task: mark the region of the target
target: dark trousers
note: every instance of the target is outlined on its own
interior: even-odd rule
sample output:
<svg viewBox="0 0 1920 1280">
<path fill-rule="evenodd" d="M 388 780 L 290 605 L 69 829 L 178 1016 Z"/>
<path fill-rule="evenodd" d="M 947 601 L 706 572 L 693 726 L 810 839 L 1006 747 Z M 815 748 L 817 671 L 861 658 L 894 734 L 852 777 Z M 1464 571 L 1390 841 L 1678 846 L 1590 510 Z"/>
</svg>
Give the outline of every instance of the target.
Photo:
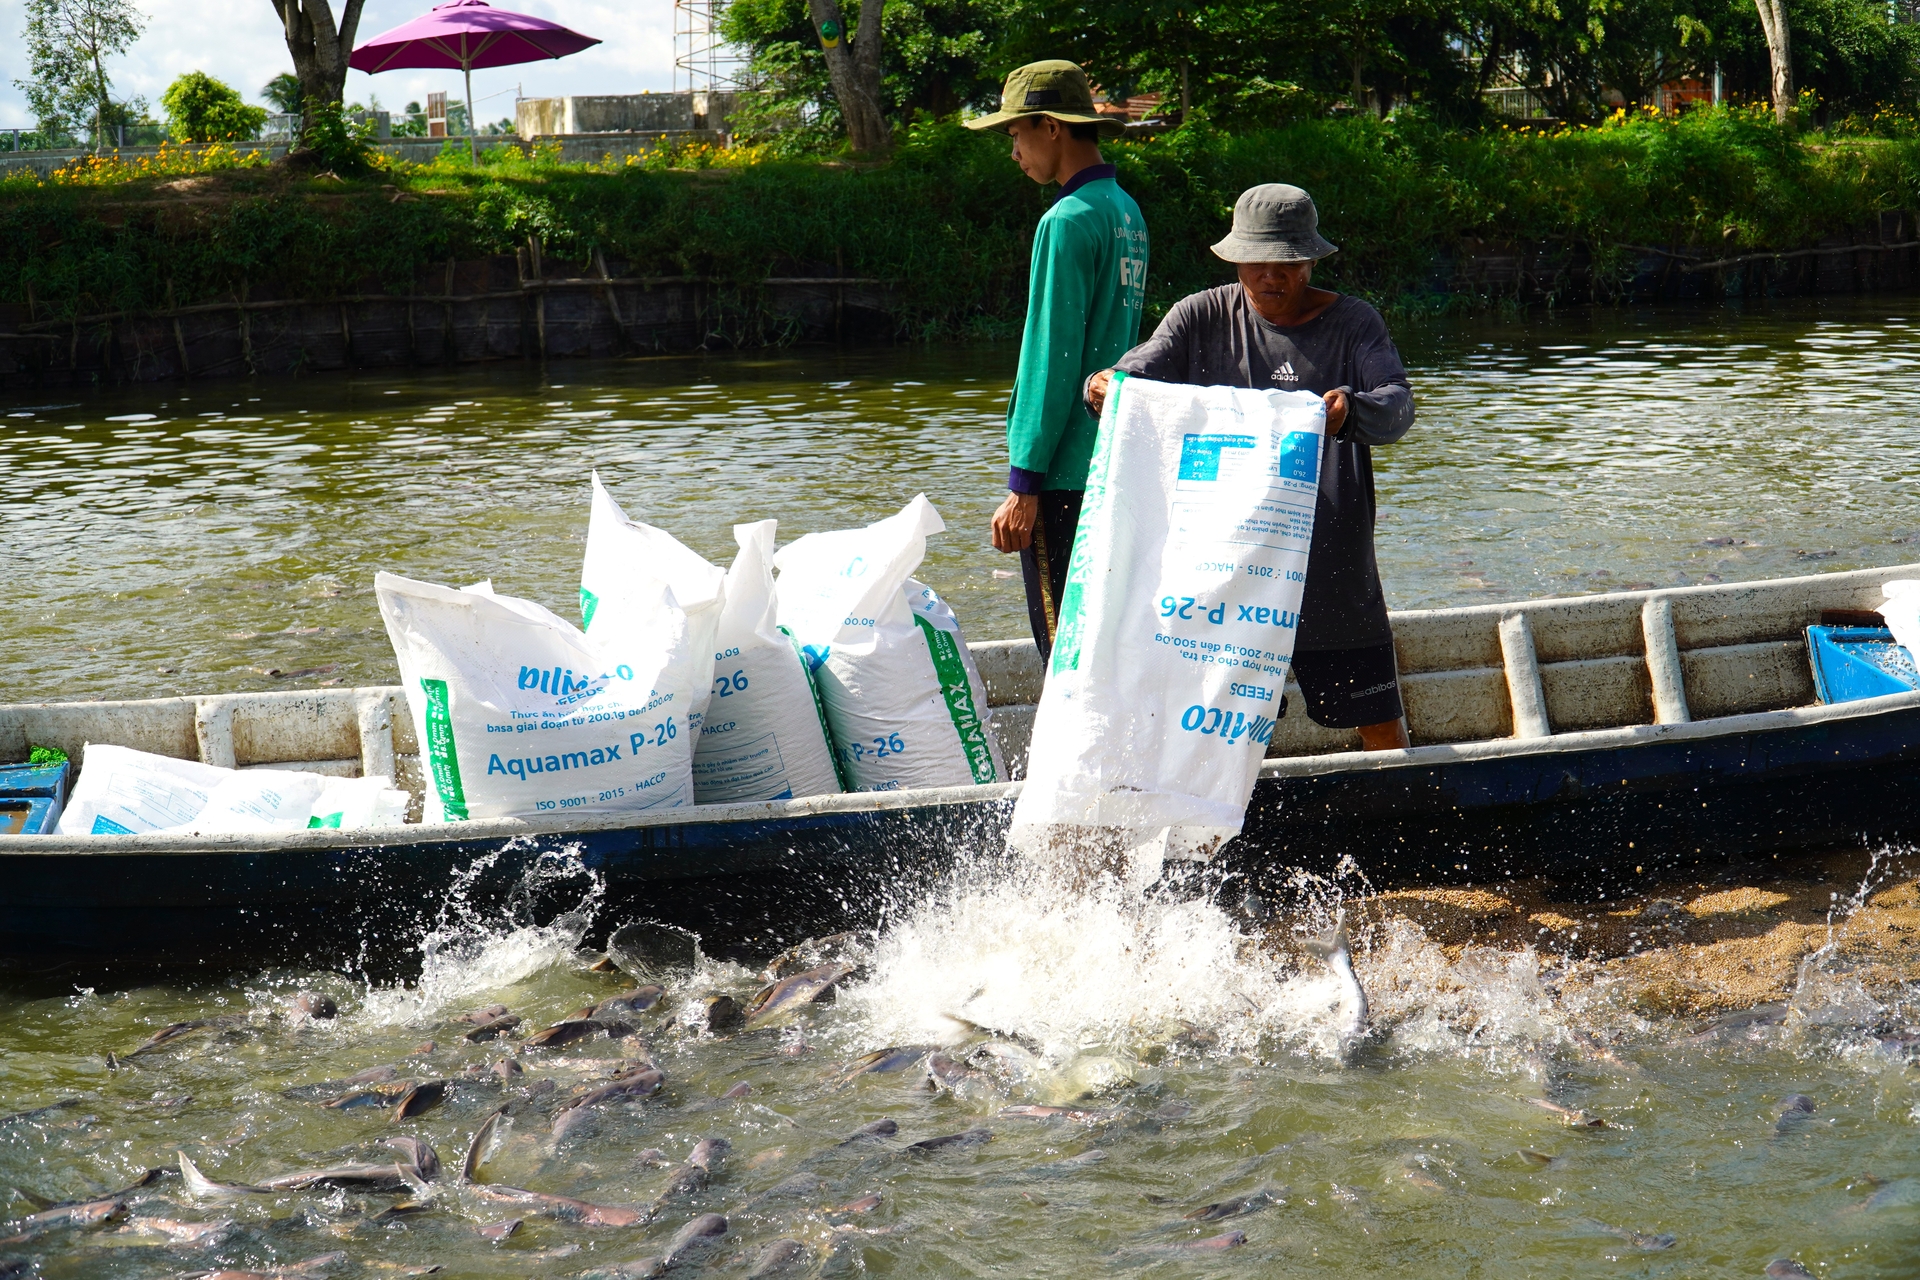
<svg viewBox="0 0 1920 1280">
<path fill-rule="evenodd" d="M 1083 491 L 1054 490 L 1039 493 L 1039 513 L 1029 547 L 1020 552 L 1030 623 L 1043 665 L 1048 662 L 1057 628 L 1060 602 L 1065 589 L 1068 566 L 1084 496 Z"/>
</svg>

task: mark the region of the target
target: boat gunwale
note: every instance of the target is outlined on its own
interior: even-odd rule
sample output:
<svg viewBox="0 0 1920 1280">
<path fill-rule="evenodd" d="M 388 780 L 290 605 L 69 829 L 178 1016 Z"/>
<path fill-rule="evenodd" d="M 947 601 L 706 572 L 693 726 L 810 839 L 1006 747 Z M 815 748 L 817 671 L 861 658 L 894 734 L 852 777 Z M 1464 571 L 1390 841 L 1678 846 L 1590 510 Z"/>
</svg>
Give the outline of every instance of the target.
<svg viewBox="0 0 1920 1280">
<path fill-rule="evenodd" d="M 1016 799 L 1023 784 L 1015 783 L 851 793 L 746 804 L 691 806 L 640 813 L 561 815 L 540 819 L 506 818 L 357 830 L 317 830 L 289 833 L 265 841 L 258 835 L 0 836 L 0 857 L 60 855 L 113 856 L 247 854 L 388 848 L 727 824 L 800 823 L 815 819 L 932 809 L 975 808 Z M 1705 741 L 1748 734 L 1849 722 L 1920 709 L 1920 690 L 1843 703 L 1787 708 L 1666 725 L 1650 724 L 1573 732 L 1545 737 L 1437 744 L 1375 752 L 1358 751 L 1267 759 L 1258 773 L 1263 781 L 1333 774 L 1429 769 L 1451 765 Z"/>
</svg>

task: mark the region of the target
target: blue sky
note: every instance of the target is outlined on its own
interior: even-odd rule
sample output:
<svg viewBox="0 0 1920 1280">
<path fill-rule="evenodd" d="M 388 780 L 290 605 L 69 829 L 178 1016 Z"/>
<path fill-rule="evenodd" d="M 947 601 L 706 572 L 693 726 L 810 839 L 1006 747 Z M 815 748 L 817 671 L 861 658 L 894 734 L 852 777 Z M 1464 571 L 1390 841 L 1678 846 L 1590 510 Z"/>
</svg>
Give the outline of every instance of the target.
<svg viewBox="0 0 1920 1280">
<path fill-rule="evenodd" d="M 601 39 L 603 43 L 568 59 L 474 73 L 475 114 L 484 121 L 511 117 L 516 83 L 527 96 L 665 91 L 672 88 L 672 0 L 645 0 L 631 5 L 604 0 L 511 0 L 503 6 L 547 18 Z M 276 73 L 293 69 L 278 22 L 269 0 L 136 0 L 149 19 L 145 36 L 109 69 L 118 95 L 140 94 L 159 117 L 158 96 L 182 72 L 200 70 L 230 84 L 257 103 L 259 88 Z M 22 93 L 13 82 L 27 75 L 26 51 L 19 37 L 24 25 L 24 0 L 0 0 L 0 128 L 32 126 Z M 348 100 L 365 102 L 370 94 L 395 112 L 433 90 L 445 90 L 455 100 L 462 92 L 459 72 L 392 71 L 374 77 L 350 71 L 346 89 Z M 367 0 L 358 31 L 358 42 L 403 23 L 431 8 L 431 0 Z M 337 15 L 342 0 L 332 0 Z"/>
</svg>

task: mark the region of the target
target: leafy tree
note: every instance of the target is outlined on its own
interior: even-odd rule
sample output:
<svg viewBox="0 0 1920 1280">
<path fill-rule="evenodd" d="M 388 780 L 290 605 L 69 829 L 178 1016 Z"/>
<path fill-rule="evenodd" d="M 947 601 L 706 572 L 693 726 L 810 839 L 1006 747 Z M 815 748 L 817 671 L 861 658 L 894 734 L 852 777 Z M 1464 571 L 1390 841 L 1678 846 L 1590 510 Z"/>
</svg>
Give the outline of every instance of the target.
<svg viewBox="0 0 1920 1280">
<path fill-rule="evenodd" d="M 264 108 L 248 104 L 229 86 L 199 71 L 182 74 L 162 93 L 161 102 L 168 115 L 170 130 L 175 140 L 199 142 L 250 139 L 257 135 L 268 114 Z"/>
<path fill-rule="evenodd" d="M 272 78 L 260 91 L 260 96 L 267 101 L 281 114 L 296 114 L 302 110 L 302 93 L 299 79 L 291 73 L 282 72 Z"/>
<path fill-rule="evenodd" d="M 1006 67 L 999 47 L 1005 35 L 1007 17 L 1019 0 L 887 0 L 885 38 L 879 57 L 878 106 L 890 131 L 924 111 L 939 117 L 995 102 Z M 765 92 L 761 101 L 734 118 L 744 132 L 779 128 L 808 142 L 838 135 L 846 120 L 806 0 L 734 0 L 726 9 L 723 29 L 728 40 L 750 51 L 750 81 Z"/>
<path fill-rule="evenodd" d="M 131 0 L 26 0 L 26 25 L 21 35 L 28 51 L 30 80 L 14 82 L 24 92 L 43 136 L 71 136 L 84 125 L 90 125 L 93 138 L 101 141 L 114 126 L 139 122 L 145 115 L 145 104 L 137 99 L 115 102 L 105 63 L 110 58 L 124 53 L 142 33 L 145 18 Z"/>
<path fill-rule="evenodd" d="M 320 109 L 331 108 L 336 116 L 342 100 L 348 65 L 364 0 L 345 0 L 337 23 L 328 0 L 269 0 L 280 19 L 299 85 L 302 117 L 302 144 L 288 159 L 310 160 L 319 153 L 330 153 L 338 149 L 336 121 Z M 326 145 L 320 145 L 311 138 L 317 127 L 327 132 Z"/>
<path fill-rule="evenodd" d="M 1151 90 L 1232 126 L 1275 124 L 1289 118 L 1351 109 L 1383 115 L 1409 102 L 1440 122 L 1471 125 L 1487 120 L 1486 89 L 1527 86 L 1562 120 L 1590 120 L 1609 114 L 1618 100 L 1635 107 L 1654 102 L 1662 86 L 1684 79 L 1710 80 L 1718 68 L 1735 100 L 1783 99 L 1756 0 L 1327 0 L 1316 6 L 1249 0 L 887 0 L 880 108 L 895 129 L 924 111 L 937 116 L 992 104 L 1005 71 L 1024 62 L 1057 56 L 1076 60 L 1110 93 L 1124 97 Z M 1783 4 L 1791 51 L 1788 82 L 1812 91 L 1825 110 L 1867 112 L 1877 105 L 1912 102 L 1920 85 L 1920 0 L 1895 0 L 1897 17 L 1879 0 L 1763 0 Z M 762 126 L 780 125 L 788 142 L 811 143 L 838 136 L 846 121 L 806 0 L 733 0 L 724 19 L 727 38 L 750 51 Z"/>
</svg>

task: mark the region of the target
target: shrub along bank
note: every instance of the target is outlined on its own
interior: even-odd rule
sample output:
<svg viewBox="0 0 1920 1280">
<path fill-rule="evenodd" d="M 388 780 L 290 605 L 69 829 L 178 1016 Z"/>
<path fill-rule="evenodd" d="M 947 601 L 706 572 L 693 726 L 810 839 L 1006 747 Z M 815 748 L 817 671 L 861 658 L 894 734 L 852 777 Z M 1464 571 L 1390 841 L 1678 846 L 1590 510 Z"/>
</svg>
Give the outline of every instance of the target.
<svg viewBox="0 0 1920 1280">
<path fill-rule="evenodd" d="M 216 151 L 136 166 L 96 163 L 46 182 L 0 178 L 0 304 L 30 305 L 35 320 L 70 319 L 230 300 L 243 288 L 309 298 L 409 287 L 421 271 L 452 259 L 518 251 L 534 236 L 548 259 L 589 263 L 598 252 L 627 274 L 707 277 L 737 287 L 736 338 L 751 342 L 771 331 L 751 323 L 755 283 L 771 275 L 840 275 L 894 280 L 899 334 L 921 337 L 1003 333 L 1020 321 L 1031 229 L 1052 195 L 1025 179 L 1007 158 L 1005 142 L 942 123 L 913 128 L 889 163 L 868 166 L 697 148 L 618 166 L 565 165 L 503 148 L 477 169 L 461 160 L 375 171 L 364 178 L 310 177 Z M 1670 117 L 1622 115 L 1592 128 L 1460 132 L 1411 116 L 1306 121 L 1266 130 L 1226 132 L 1202 124 L 1109 148 L 1153 233 L 1150 312 L 1227 277 L 1206 247 L 1224 231 L 1236 193 L 1257 181 L 1294 181 L 1316 195 L 1325 233 L 1343 250 L 1320 268 L 1320 281 L 1389 304 L 1414 302 L 1448 285 L 1439 264 L 1465 238 L 1544 244 L 1591 254 L 1597 295 L 1624 284 L 1646 245 L 1709 257 L 1798 247 L 1870 224 L 1884 211 L 1920 209 L 1920 134 L 1906 118 L 1881 117 L 1871 133 L 1793 132 L 1757 110 L 1725 109 Z"/>
</svg>

